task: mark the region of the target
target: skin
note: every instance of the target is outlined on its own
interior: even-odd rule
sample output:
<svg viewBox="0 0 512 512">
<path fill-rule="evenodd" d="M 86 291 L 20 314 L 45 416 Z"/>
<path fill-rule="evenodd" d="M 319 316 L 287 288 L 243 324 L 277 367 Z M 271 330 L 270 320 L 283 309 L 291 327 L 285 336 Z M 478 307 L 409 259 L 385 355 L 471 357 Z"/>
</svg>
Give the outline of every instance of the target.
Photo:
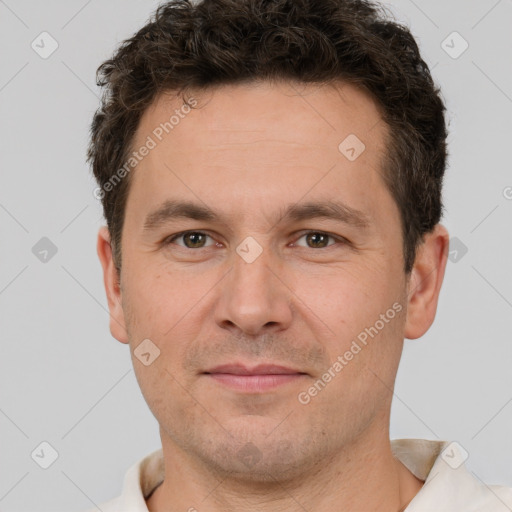
<svg viewBox="0 0 512 512">
<path fill-rule="evenodd" d="M 448 233 L 441 224 L 423 238 L 411 274 L 405 275 L 399 210 L 382 179 L 380 163 L 385 152 L 388 127 L 383 123 L 377 105 L 368 95 L 352 85 L 308 86 L 284 83 L 225 86 L 193 95 L 200 103 L 133 170 L 122 236 L 122 267 L 120 280 L 113 263 L 108 229 L 100 228 L 97 245 L 111 317 L 110 330 L 115 339 L 130 345 L 135 372 L 143 394 L 159 424 L 166 470 L 165 479 L 147 502 L 149 511 L 276 511 L 315 511 L 364 510 L 395 511 L 404 509 L 423 485 L 390 453 L 389 424 L 392 393 L 404 339 L 423 336 L 433 322 L 446 264 Z M 298 369 L 306 374 L 269 392 L 243 393 L 228 388 L 202 373 L 216 365 L 235 362 L 248 364 L 273 363 Z M 298 394 L 309 389 L 350 347 L 357 335 L 377 322 L 395 303 L 403 307 L 306 406 L 298 401 Z M 363 213 L 369 222 L 365 228 L 325 217 L 293 221 L 280 217 L 287 205 L 330 200 L 341 202 Z M 217 211 L 222 220 L 170 219 L 152 232 L 143 229 L 146 216 L 167 199 L 190 201 Z M 170 93 L 159 96 L 142 117 L 132 146 L 139 147 L 183 102 Z M 147 337 L 160 349 L 160 356 L 146 367 L 133 355 L 134 349 Z M 355 161 L 349 161 L 337 147 L 350 134 L 355 134 L 367 146 Z M 263 250 L 256 260 L 248 264 L 235 250 L 248 235 L 254 238 Z M 170 236 L 187 230 L 204 232 L 204 248 L 182 237 L 164 245 Z M 306 235 L 320 231 L 340 238 L 317 238 Z M 249 465 L 242 455 L 249 450 L 258 455 Z"/>
</svg>

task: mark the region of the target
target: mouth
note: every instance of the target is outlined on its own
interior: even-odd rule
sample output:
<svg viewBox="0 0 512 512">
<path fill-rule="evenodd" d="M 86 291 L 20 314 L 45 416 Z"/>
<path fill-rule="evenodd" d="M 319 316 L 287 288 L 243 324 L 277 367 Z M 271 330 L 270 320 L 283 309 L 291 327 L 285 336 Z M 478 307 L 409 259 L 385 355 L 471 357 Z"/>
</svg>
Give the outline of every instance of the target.
<svg viewBox="0 0 512 512">
<path fill-rule="evenodd" d="M 271 390 L 283 385 L 302 379 L 308 374 L 292 368 L 270 364 L 264 364 L 253 367 L 248 367 L 241 364 L 229 364 L 216 367 L 202 373 L 220 385 L 221 385 L 240 392 L 259 393 Z"/>
</svg>

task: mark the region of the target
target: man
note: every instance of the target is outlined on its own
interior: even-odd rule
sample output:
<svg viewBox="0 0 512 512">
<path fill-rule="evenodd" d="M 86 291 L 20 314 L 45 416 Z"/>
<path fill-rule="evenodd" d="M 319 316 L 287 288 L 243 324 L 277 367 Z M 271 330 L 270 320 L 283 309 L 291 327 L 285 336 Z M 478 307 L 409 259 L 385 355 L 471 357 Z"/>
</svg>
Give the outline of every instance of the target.
<svg viewBox="0 0 512 512">
<path fill-rule="evenodd" d="M 388 19 L 378 6 L 363 0 L 206 0 L 193 4 L 183 0 L 160 5 L 151 21 L 99 68 L 99 82 L 107 91 L 94 118 L 89 153 L 108 225 L 100 230 L 97 244 L 110 311 L 112 336 L 130 346 L 135 372 L 145 399 L 160 426 L 162 446 L 128 471 L 122 496 L 100 506 L 101 511 L 251 511 L 493 511 L 512 510 L 512 489 L 484 486 L 465 469 L 458 446 L 447 442 L 389 439 L 389 421 L 393 387 L 404 340 L 421 337 L 433 323 L 447 259 L 448 233 L 441 224 L 441 188 L 446 159 L 446 134 L 443 103 L 409 30 Z"/>
</svg>

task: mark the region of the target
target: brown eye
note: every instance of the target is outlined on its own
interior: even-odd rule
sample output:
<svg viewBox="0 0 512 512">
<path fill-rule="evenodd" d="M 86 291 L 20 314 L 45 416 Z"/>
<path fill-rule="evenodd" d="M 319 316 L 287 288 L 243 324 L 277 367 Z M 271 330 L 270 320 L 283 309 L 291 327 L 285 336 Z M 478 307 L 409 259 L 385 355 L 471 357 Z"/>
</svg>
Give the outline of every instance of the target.
<svg viewBox="0 0 512 512">
<path fill-rule="evenodd" d="M 310 234 L 306 235 L 306 240 L 309 246 L 315 248 L 322 248 L 327 246 L 328 245 L 329 237 L 328 235 L 321 233 L 308 233 Z"/>
<path fill-rule="evenodd" d="M 187 247 L 192 248 L 203 247 L 207 236 L 201 233 L 196 233 L 192 232 L 194 233 L 188 233 L 184 235 L 183 234 L 183 239 Z"/>
<path fill-rule="evenodd" d="M 174 243 L 183 247 L 193 249 L 206 247 L 213 244 L 211 243 L 206 243 L 208 238 L 212 238 L 204 232 L 198 232 L 190 231 L 188 232 L 180 233 L 170 238 L 167 243 Z"/>
<path fill-rule="evenodd" d="M 334 241 L 334 237 L 326 233 L 320 232 L 309 232 L 300 237 L 299 240 L 305 239 L 305 245 L 302 243 L 297 243 L 299 246 L 318 249 L 333 245 Z"/>
</svg>

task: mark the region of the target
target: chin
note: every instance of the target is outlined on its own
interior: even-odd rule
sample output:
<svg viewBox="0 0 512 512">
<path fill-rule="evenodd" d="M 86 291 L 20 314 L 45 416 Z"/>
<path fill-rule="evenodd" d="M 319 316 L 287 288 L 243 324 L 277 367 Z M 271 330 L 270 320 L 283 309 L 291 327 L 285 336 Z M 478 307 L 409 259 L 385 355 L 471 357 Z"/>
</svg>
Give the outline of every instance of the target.
<svg viewBox="0 0 512 512">
<path fill-rule="evenodd" d="M 289 438 L 285 439 L 280 438 L 275 431 L 269 435 L 258 433 L 252 436 L 246 431 L 250 435 L 243 440 L 234 436 L 228 440 L 224 439 L 216 443 L 210 438 L 209 444 L 197 453 L 202 460 L 203 464 L 215 471 L 219 476 L 237 480 L 241 483 L 245 482 L 252 485 L 260 483 L 268 487 L 268 484 L 280 484 L 297 478 L 309 473 L 313 464 L 323 459 L 325 454 L 311 452 L 311 443 L 301 436 L 302 441 L 295 442 Z"/>
</svg>

